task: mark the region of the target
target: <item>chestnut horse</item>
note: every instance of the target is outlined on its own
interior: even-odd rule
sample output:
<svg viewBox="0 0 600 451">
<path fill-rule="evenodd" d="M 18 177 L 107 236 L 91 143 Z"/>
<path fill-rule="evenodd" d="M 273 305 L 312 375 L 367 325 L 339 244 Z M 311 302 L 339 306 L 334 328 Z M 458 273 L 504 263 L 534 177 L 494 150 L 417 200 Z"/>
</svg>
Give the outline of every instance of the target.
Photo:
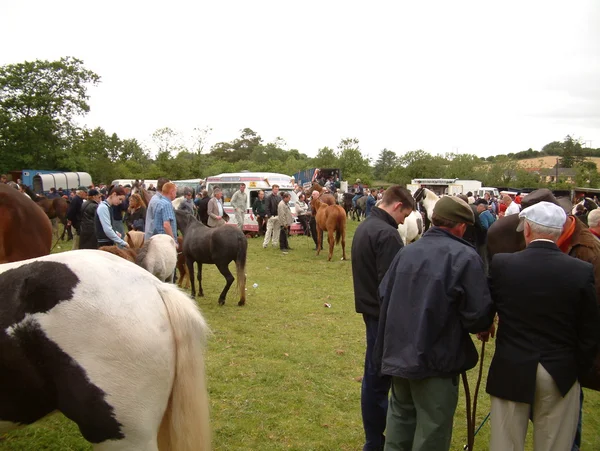
<svg viewBox="0 0 600 451">
<path fill-rule="evenodd" d="M 343 255 L 342 260 L 346 260 L 345 248 L 346 230 L 346 222 L 347 218 L 344 208 L 338 205 L 328 205 L 322 202 L 318 199 L 314 199 L 314 206 L 317 212 L 316 219 L 318 241 L 317 248 L 317 257 L 322 249 L 323 232 L 327 230 L 329 248 L 328 261 L 331 261 L 334 247 L 334 232 L 335 234 L 335 242 L 339 244 L 341 240 Z"/>
<path fill-rule="evenodd" d="M 330 193 L 324 193 L 324 188 L 319 184 L 314 181 L 309 191 L 306 195 L 307 199 L 310 199 L 313 191 L 320 192 L 319 201 L 328 205 L 335 205 L 336 203 L 335 196 Z"/>
<path fill-rule="evenodd" d="M 62 223 L 64 228 L 60 239 L 64 239 L 65 232 L 68 232 L 68 238 L 70 241 L 73 237 L 70 227 L 67 227 L 67 212 L 69 203 L 64 197 L 58 197 L 53 199 L 49 199 L 44 196 L 38 196 L 27 186 L 25 186 L 25 192 L 46 214 L 52 222 L 54 230 L 55 219 Z"/>
<path fill-rule="evenodd" d="M 49 219 L 39 207 L 30 199 L 22 193 L 4 184 L 0 184 L 0 263 L 16 262 L 49 254 L 52 246 L 52 227 Z"/>
</svg>

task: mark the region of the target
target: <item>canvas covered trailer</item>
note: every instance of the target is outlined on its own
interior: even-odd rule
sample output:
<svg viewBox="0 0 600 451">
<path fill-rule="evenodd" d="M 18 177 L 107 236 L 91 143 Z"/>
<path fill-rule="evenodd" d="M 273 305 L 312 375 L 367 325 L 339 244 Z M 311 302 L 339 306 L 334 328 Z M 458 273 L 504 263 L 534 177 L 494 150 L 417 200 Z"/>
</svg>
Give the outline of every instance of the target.
<svg viewBox="0 0 600 451">
<path fill-rule="evenodd" d="M 82 172 L 56 172 L 52 173 L 39 173 L 33 176 L 33 189 L 35 193 L 47 193 L 52 188 L 68 190 L 82 186 L 86 187 L 92 184 L 92 178 L 88 173 Z"/>
</svg>

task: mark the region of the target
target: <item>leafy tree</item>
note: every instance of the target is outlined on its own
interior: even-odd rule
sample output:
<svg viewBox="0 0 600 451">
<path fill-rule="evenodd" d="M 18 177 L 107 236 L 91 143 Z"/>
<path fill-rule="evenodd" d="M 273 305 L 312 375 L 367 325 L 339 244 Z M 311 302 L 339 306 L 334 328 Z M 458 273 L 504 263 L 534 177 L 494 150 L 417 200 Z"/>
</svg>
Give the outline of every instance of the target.
<svg viewBox="0 0 600 451">
<path fill-rule="evenodd" d="M 311 166 L 318 168 L 335 168 L 339 167 L 339 160 L 334 150 L 328 147 L 323 147 L 318 150 L 316 157 L 311 160 Z M 344 173 L 341 174 L 345 177 Z"/>
<path fill-rule="evenodd" d="M 398 162 L 398 156 L 392 151 L 385 148 L 380 152 L 377 160 L 375 164 L 373 173 L 375 178 L 379 180 L 385 180 L 390 171 L 391 171 L 397 166 Z"/>
<path fill-rule="evenodd" d="M 349 181 L 353 181 L 357 178 L 360 178 L 363 183 L 370 184 L 372 180 L 372 172 L 369 158 L 363 156 L 360 150 L 358 138 L 346 138 L 341 140 L 338 146 L 339 152 L 339 165 L 343 178 Z"/>
<path fill-rule="evenodd" d="M 405 170 L 405 176 L 411 179 L 418 178 L 439 178 L 443 175 L 447 161 L 439 155 L 435 156 L 423 150 L 418 150 L 414 151 L 410 151 L 399 157 L 399 163 Z"/>
<path fill-rule="evenodd" d="M 78 130 L 74 121 L 76 117 L 81 116 L 89 111 L 87 90 L 89 85 L 95 85 L 100 81 L 100 77 L 84 67 L 81 60 L 70 57 L 64 57 L 57 61 L 38 60 L 31 62 L 7 65 L 0 68 L 0 145 L 2 149 L 0 163 L 0 170 L 29 167 L 44 169 L 59 169 L 62 154 L 66 153 L 69 140 Z"/>
<path fill-rule="evenodd" d="M 449 178 L 455 178 L 467 180 L 475 178 L 476 168 L 481 164 L 480 159 L 476 155 L 448 153 L 445 157 L 447 164 L 444 173 L 444 177 Z"/>
</svg>

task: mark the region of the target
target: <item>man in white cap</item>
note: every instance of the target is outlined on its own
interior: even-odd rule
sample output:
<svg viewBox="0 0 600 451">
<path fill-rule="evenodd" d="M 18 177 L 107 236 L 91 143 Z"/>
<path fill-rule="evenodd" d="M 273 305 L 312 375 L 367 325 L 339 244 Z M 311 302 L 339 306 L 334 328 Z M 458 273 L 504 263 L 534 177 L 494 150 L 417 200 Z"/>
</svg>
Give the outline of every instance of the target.
<svg viewBox="0 0 600 451">
<path fill-rule="evenodd" d="M 519 215 L 521 221 L 517 229 L 523 231 L 527 246 L 525 250 L 512 254 L 496 254 L 492 260 L 490 271 L 492 297 L 499 316 L 499 327 L 495 353 L 489 371 L 486 390 L 491 396 L 491 450 L 523 449 L 529 420 L 534 419 L 534 449 L 557 450 L 570 450 L 575 436 L 578 420 L 580 389 L 578 379 L 589 371 L 599 342 L 600 319 L 592 265 L 564 254 L 556 244 L 562 233 L 567 217 L 563 209 L 552 203 L 543 201 L 522 210 Z"/>
</svg>

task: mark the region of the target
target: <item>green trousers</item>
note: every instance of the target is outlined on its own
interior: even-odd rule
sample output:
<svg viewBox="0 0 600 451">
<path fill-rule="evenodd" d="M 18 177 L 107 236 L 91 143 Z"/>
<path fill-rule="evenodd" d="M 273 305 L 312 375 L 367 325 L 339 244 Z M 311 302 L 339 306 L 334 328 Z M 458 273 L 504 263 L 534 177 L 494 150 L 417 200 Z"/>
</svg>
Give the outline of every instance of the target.
<svg viewBox="0 0 600 451">
<path fill-rule="evenodd" d="M 458 399 L 458 377 L 442 378 L 435 377 L 418 380 L 412 380 L 393 377 L 387 419 L 385 451 L 446 451 L 450 449 L 454 416 Z"/>
</svg>

